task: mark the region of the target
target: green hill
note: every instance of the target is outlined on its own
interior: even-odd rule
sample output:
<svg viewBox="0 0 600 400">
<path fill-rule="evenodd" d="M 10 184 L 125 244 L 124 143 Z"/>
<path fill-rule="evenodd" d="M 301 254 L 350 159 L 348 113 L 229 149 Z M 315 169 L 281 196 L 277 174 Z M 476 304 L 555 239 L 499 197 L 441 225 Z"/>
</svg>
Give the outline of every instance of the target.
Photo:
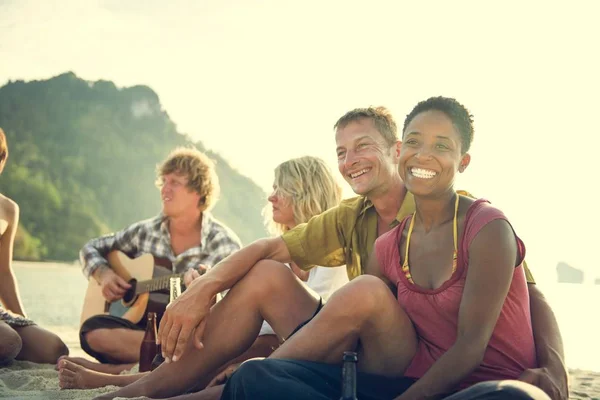
<svg viewBox="0 0 600 400">
<path fill-rule="evenodd" d="M 120 229 L 138 220 L 154 216 L 160 209 L 159 193 L 154 185 L 156 165 L 176 146 L 193 144 L 216 161 L 222 196 L 213 210 L 214 215 L 234 230 L 245 244 L 266 235 L 262 222 L 261 211 L 267 196 L 253 181 L 236 171 L 219 155 L 206 150 L 200 142 L 193 143 L 189 137 L 178 132 L 175 125 L 161 105 L 157 94 L 147 86 L 119 88 L 109 81 L 86 82 L 70 72 L 47 80 L 26 82 L 13 81 L 0 88 L 0 124 L 7 136 L 10 153 L 8 163 L 0 179 L 0 191 L 19 203 L 21 210 L 21 224 L 15 247 L 15 259 L 31 259 L 74 260 L 81 246 L 88 240 L 100 234 Z"/>
</svg>

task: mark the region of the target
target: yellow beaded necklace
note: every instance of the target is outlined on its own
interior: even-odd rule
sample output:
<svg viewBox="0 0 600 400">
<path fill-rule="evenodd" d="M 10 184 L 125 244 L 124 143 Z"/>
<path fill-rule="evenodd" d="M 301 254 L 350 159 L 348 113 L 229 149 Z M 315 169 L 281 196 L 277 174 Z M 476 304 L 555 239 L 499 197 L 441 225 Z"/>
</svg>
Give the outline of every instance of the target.
<svg viewBox="0 0 600 400">
<path fill-rule="evenodd" d="M 407 235 L 406 243 L 406 247 L 404 261 L 402 266 L 402 270 L 410 283 L 414 284 L 410 271 L 408 260 L 409 251 L 410 239 L 413 229 L 416 216 L 416 210 L 412 216 Z M 453 275 L 457 268 L 457 259 L 458 255 L 457 244 L 457 220 L 459 201 L 460 196 L 456 193 L 455 208 L 454 213 L 453 228 L 454 250 L 453 254 L 452 271 Z"/>
</svg>

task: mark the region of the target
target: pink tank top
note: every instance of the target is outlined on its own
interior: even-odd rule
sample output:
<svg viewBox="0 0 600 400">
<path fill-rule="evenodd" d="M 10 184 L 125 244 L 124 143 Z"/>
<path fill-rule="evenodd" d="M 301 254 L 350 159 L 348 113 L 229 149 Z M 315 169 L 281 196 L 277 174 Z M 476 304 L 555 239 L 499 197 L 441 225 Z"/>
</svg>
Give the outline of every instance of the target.
<svg viewBox="0 0 600 400">
<path fill-rule="evenodd" d="M 398 301 L 413 323 L 419 338 L 417 353 L 405 372 L 405 376 L 419 378 L 454 344 L 457 336 L 458 314 L 468 267 L 469 246 L 479 231 L 488 223 L 497 219 L 507 220 L 502 212 L 489 204 L 486 200 L 480 199 L 472 204 L 467 212 L 464 233 L 459 240 L 457 269 L 450 278 L 440 287 L 434 290 L 424 289 L 408 281 L 401 269 L 402 261 L 398 249 L 398 244 L 407 221 L 410 217 L 405 218 L 400 225 L 378 238 L 375 245 L 376 255 L 386 277 L 398 287 Z M 537 363 L 531 323 L 529 297 L 526 280 L 522 264 L 525 254 L 524 243 L 514 234 L 518 244 L 519 264 L 515 269 L 511 285 L 497 323 L 489 342 L 482 362 L 478 368 L 460 384 L 459 388 L 467 387 L 481 381 L 507 379 L 516 379 L 526 369 L 536 367 Z"/>
</svg>

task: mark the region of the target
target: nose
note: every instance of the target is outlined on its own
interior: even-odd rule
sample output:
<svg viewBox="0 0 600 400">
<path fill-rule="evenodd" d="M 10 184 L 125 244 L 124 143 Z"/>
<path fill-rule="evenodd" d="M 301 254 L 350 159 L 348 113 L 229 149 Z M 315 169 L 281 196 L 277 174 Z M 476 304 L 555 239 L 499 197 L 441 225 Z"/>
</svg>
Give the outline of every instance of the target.
<svg viewBox="0 0 600 400">
<path fill-rule="evenodd" d="M 422 146 L 416 154 L 415 157 L 418 159 L 422 159 L 426 160 L 427 159 L 431 159 L 432 155 L 432 152 L 430 148 L 426 146 Z"/>
<path fill-rule="evenodd" d="M 358 162 L 358 157 L 356 157 L 356 153 L 351 150 L 347 150 L 347 151 L 343 160 L 342 161 L 343 166 L 347 169 L 348 168 L 352 166 Z"/>
<path fill-rule="evenodd" d="M 268 201 L 272 203 L 274 203 L 275 202 L 277 198 L 276 193 L 274 190 L 268 197 Z"/>
</svg>

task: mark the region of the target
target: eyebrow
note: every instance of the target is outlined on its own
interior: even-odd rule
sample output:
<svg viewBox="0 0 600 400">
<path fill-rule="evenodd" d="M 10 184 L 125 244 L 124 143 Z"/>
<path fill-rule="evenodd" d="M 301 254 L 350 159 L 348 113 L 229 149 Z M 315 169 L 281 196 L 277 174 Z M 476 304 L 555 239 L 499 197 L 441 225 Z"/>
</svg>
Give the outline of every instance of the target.
<svg viewBox="0 0 600 400">
<path fill-rule="evenodd" d="M 452 139 L 448 136 L 441 135 L 437 135 L 436 138 L 445 140 L 452 141 Z M 423 135 L 419 132 L 417 131 L 411 131 L 413 132 L 406 133 L 405 137 L 409 136 L 410 135 L 415 135 L 419 136 Z"/>
<path fill-rule="evenodd" d="M 355 139 L 353 142 L 356 143 L 360 141 L 366 139 L 375 142 L 375 141 L 371 136 L 367 135 L 363 135 Z M 336 149 L 336 151 L 340 151 L 338 150 L 343 149 L 346 148 L 342 146 L 338 146 Z"/>
</svg>

